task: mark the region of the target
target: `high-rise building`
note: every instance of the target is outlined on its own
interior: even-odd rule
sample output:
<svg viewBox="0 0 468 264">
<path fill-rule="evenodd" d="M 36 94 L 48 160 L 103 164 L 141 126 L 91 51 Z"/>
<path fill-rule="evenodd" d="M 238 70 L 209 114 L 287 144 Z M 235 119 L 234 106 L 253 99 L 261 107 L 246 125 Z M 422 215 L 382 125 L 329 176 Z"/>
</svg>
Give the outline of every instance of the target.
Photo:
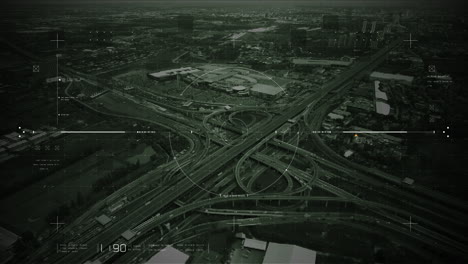
<svg viewBox="0 0 468 264">
<path fill-rule="evenodd" d="M 355 48 L 355 45 L 357 37 L 357 33 L 353 32 L 352 32 L 350 33 L 349 33 L 347 45 L 348 48 Z"/>
<path fill-rule="evenodd" d="M 370 33 L 374 33 L 376 30 L 377 21 L 373 21 L 371 24 L 371 28 Z"/>
<path fill-rule="evenodd" d="M 400 15 L 399 13 L 395 13 L 394 15 L 393 13 L 393 24 L 397 25 L 400 24 Z"/>
<path fill-rule="evenodd" d="M 324 15 L 322 18 L 322 29 L 338 30 L 339 28 L 339 17 L 336 15 Z"/>
<path fill-rule="evenodd" d="M 362 26 L 361 32 L 364 33 L 366 33 L 367 29 L 367 22 L 368 24 L 367 20 L 364 20 Z"/>
<path fill-rule="evenodd" d="M 370 46 L 370 33 L 368 33 L 358 32 L 356 36 L 356 41 L 354 46 L 355 50 L 363 51 L 368 50 L 368 49 Z"/>
<path fill-rule="evenodd" d="M 190 33 L 188 32 L 193 32 L 194 24 L 194 17 L 190 15 L 181 15 L 177 17 L 178 32 L 185 32 Z"/>
<path fill-rule="evenodd" d="M 348 39 L 348 35 L 346 34 L 341 34 L 338 38 L 338 45 L 337 43 L 338 48 L 346 48 L 347 46 Z"/>
</svg>

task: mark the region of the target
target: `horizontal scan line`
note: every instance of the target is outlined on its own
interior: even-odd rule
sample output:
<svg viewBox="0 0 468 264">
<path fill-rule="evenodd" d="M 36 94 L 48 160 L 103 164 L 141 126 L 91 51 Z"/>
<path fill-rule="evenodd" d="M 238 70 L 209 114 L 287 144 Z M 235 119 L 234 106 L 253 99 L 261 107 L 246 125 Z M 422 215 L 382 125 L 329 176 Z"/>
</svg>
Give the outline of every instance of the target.
<svg viewBox="0 0 468 264">
<path fill-rule="evenodd" d="M 65 134 L 123 134 L 127 132 L 125 131 L 60 131 L 60 133 Z"/>
<path fill-rule="evenodd" d="M 341 133 L 350 134 L 434 134 L 437 132 L 434 130 L 432 131 L 341 131 Z"/>
<path fill-rule="evenodd" d="M 357 134 L 361 133 L 372 134 L 406 134 L 409 132 L 407 131 L 342 131 L 342 133 L 347 134 Z"/>
</svg>

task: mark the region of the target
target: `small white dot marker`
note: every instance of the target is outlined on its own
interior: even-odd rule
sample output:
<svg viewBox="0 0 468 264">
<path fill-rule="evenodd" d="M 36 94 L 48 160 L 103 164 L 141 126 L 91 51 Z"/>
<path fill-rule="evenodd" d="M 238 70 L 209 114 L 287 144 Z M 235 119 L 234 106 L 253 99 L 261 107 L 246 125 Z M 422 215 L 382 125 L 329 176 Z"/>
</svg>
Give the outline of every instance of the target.
<svg viewBox="0 0 468 264">
<path fill-rule="evenodd" d="M 445 133 L 445 131 L 442 132 Z"/>
<path fill-rule="evenodd" d="M 449 138 L 449 135 L 447 135 L 447 138 Z"/>
<path fill-rule="evenodd" d="M 449 129 L 449 126 L 447 126 L 447 129 Z"/>
</svg>

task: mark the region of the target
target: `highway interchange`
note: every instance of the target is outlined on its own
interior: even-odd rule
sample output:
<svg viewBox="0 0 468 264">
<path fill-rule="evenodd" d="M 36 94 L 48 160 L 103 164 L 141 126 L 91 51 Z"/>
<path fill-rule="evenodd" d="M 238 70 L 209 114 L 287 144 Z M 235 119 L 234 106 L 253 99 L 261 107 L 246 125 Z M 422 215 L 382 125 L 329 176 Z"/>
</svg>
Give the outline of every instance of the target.
<svg viewBox="0 0 468 264">
<path fill-rule="evenodd" d="M 80 104 L 99 114 L 151 123 L 161 126 L 185 138 L 190 145 L 184 155 L 173 154 L 173 160 L 162 166 L 150 169 L 137 180 L 125 186 L 91 208 L 83 215 L 61 229 L 59 233 L 44 243 L 43 247 L 30 259 L 30 263 L 38 263 L 45 260 L 49 263 L 82 263 L 99 259 L 102 263 L 138 263 L 150 257 L 156 252 L 140 251 L 130 251 L 124 254 L 95 250 L 100 245 L 106 247 L 114 243 L 134 244 L 163 242 L 171 244 L 193 238 L 216 229 L 244 226 L 302 222 L 316 222 L 344 225 L 374 233 L 385 234 L 414 252 L 429 259 L 445 254 L 466 258 L 468 254 L 467 238 L 456 231 L 465 227 L 463 220 L 468 213 L 468 205 L 451 197 L 418 185 L 412 187 L 402 186 L 400 178 L 355 164 L 337 154 L 323 143 L 318 135 L 309 132 L 320 129 L 321 123 L 331 104 L 340 98 L 352 84 L 367 74 L 385 60 L 388 53 L 400 44 L 402 40 L 396 40 L 375 54 L 356 62 L 346 71 L 323 86 L 319 92 L 279 111 L 263 108 L 235 106 L 228 110 L 224 109 L 214 110 L 200 119 L 189 114 L 183 115 L 153 111 L 154 118 L 119 114 L 76 100 Z M 287 187 L 281 192 L 253 191 L 253 184 L 261 171 L 260 167 L 268 167 L 278 172 L 278 179 L 284 178 Z M 124 207 L 111 215 L 112 223 L 103 228 L 93 219 L 101 214 L 106 206 L 124 198 L 130 198 Z M 66 241 L 61 244 L 72 243 L 86 244 L 88 248 L 72 253 L 57 253 L 55 242 L 62 237 Z M 233 122 L 237 113 L 259 112 L 264 118 L 236 127 Z M 299 138 L 312 134 L 313 141 L 319 151 L 313 153 L 298 146 Z M 252 203 L 265 205 L 252 210 L 227 208 L 211 208 L 237 202 Z M 279 138 L 278 130 L 292 119 L 296 120 L 291 130 L 295 132 Z M 226 216 L 225 220 L 219 220 L 193 225 L 198 219 L 207 215 Z M 294 157 L 307 160 L 310 167 L 307 172 L 295 167 L 293 162 Z M 78 76 L 91 83 L 85 75 L 64 67 L 61 72 L 68 77 Z M 231 137 L 225 138 L 217 136 L 211 131 L 212 126 L 227 130 Z M 278 201 L 294 202 L 287 210 L 270 204 Z M 130 229 L 137 235 L 130 241 L 126 241 L 120 234 Z M 418 224 L 410 231 L 404 223 L 411 216 Z M 228 115 L 227 122 L 221 123 L 214 119 L 218 115 Z M 251 163 L 259 172 L 247 172 L 246 161 Z M 320 190 L 328 195 L 318 196 L 311 195 L 311 191 Z M 70 83 L 64 92 L 72 98 L 69 91 L 74 84 Z M 293 156 L 289 161 L 281 160 L 282 155 Z M 170 108 L 161 100 L 155 103 Z M 244 193 L 232 193 L 238 187 Z M 120 94 L 109 87 L 111 93 Z M 299 205 L 305 210 L 295 210 Z"/>
</svg>

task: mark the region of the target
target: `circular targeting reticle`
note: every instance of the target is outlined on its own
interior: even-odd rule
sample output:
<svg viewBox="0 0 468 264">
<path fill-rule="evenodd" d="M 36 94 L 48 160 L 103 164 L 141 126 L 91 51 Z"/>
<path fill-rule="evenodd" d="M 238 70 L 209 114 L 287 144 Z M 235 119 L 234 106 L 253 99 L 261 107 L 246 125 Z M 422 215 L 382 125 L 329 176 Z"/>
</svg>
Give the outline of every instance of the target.
<svg viewBox="0 0 468 264">
<path fill-rule="evenodd" d="M 281 142 L 281 144 L 289 144 L 294 150 L 292 154 L 292 158 L 290 159 L 289 163 L 285 164 L 287 166 L 283 169 L 272 168 L 276 170 L 281 173 L 270 184 L 263 188 L 259 190 L 255 191 L 249 190 L 248 187 L 243 184 L 240 173 L 239 164 L 241 164 L 253 154 L 253 153 L 248 154 L 243 156 L 236 166 L 235 171 L 235 176 L 238 183 L 241 188 L 250 195 L 254 195 L 262 193 L 266 191 L 272 187 L 279 182 L 282 178 L 287 176 L 286 174 L 288 173 L 290 177 L 296 179 L 302 186 L 302 187 L 289 191 L 288 194 L 296 193 L 304 190 L 309 186 L 304 185 L 304 181 L 300 181 L 296 176 L 291 174 L 292 168 L 292 164 L 297 154 L 298 145 L 300 140 L 300 132 L 296 132 L 291 140 L 292 141 L 296 141 L 296 143 L 292 144 L 288 142 Z M 272 154 L 267 154 L 270 158 L 275 156 L 277 151 L 278 150 L 274 150 Z M 275 135 L 279 134 L 275 130 Z M 276 194 L 275 192 L 270 194 Z M 260 145 L 259 149 L 262 147 Z M 279 160 L 279 158 L 276 159 Z"/>
<path fill-rule="evenodd" d="M 271 81 L 285 93 L 287 93 L 282 86 L 277 83 L 274 79 L 261 72 L 248 68 L 239 67 L 222 67 L 211 70 L 197 76 L 197 78 L 191 81 L 184 89 L 180 94 L 180 96 L 183 96 L 185 92 L 193 86 L 199 80 L 203 80 L 203 77 L 211 73 L 223 70 L 233 69 L 234 70 L 236 69 L 250 72 L 251 71 L 261 75 L 263 78 Z M 296 142 L 295 144 L 288 143 L 289 145 L 293 145 L 294 150 L 291 158 L 285 169 L 280 171 L 281 174 L 270 184 L 266 187 L 261 190 L 254 192 L 247 192 L 247 195 L 254 195 L 262 192 L 270 188 L 279 182 L 286 173 L 290 173 L 289 169 L 290 169 L 295 158 L 297 153 L 298 144 L 300 140 L 300 133 L 298 132 L 293 134 L 297 137 L 296 141 L 293 136 L 292 140 Z M 173 158 L 177 165 L 180 171 L 193 185 L 202 190 L 206 192 L 218 196 L 222 196 L 226 194 L 217 193 L 207 189 L 198 183 L 193 180 L 192 174 L 187 172 L 183 169 L 183 165 L 175 155 L 174 151 L 172 147 L 171 136 L 169 132 L 169 140 L 171 151 Z M 245 141 L 247 136 L 253 136 L 249 130 L 249 128 L 245 122 L 239 118 L 235 118 L 236 121 L 240 121 L 246 129 L 246 132 L 241 135 L 242 139 L 237 142 L 234 139 L 231 143 L 227 138 L 220 137 L 225 146 L 239 146 Z M 253 153 L 253 152 L 246 157 L 245 155 L 240 159 L 245 161 L 245 160 L 249 158 Z M 279 135 L 278 131 L 274 131 L 274 135 L 271 140 Z M 222 127 L 228 122 L 224 120 L 224 123 L 220 126 Z M 291 125 L 290 130 L 294 125 L 298 125 L 297 123 Z M 250 150 L 246 150 L 246 154 L 250 152 Z M 236 165 L 236 175 L 237 173 L 237 169 L 238 165 Z M 241 72 L 237 73 L 241 75 Z M 231 111 L 225 111 L 228 112 L 233 112 Z"/>
<path fill-rule="evenodd" d="M 247 195 L 254 195 L 259 194 L 267 190 L 272 187 L 280 181 L 282 177 L 285 177 L 285 174 L 291 172 L 287 170 L 290 169 L 295 158 L 297 154 L 297 148 L 300 138 L 300 133 L 294 133 L 295 137 L 296 135 L 296 140 L 292 139 L 294 141 L 296 141 L 292 155 L 292 157 L 284 170 L 279 171 L 280 173 L 274 181 L 267 186 L 260 190 L 254 192 L 246 190 L 245 184 L 240 187 L 245 190 Z M 177 165 L 180 172 L 195 186 L 201 190 L 214 195 L 219 196 L 223 196 L 227 194 L 225 194 L 214 192 L 204 187 L 195 181 L 192 174 L 185 171 L 183 168 L 185 161 L 181 162 L 179 160 L 176 156 L 172 147 L 171 135 L 169 132 L 169 140 L 171 151 L 172 156 L 173 154 L 173 159 Z M 289 192 L 288 194 L 300 192 L 306 189 L 308 186 L 303 186 Z M 239 162 L 243 162 L 242 159 L 244 159 L 244 161 L 250 157 L 253 153 L 247 156 L 244 155 Z M 238 165 L 236 165 L 235 175 L 236 179 L 238 177 L 238 173 L 237 169 Z"/>
<path fill-rule="evenodd" d="M 174 160 L 179 170 L 193 185 L 202 190 L 208 193 L 213 194 L 217 196 L 221 196 L 222 194 L 214 192 L 205 188 L 196 182 L 192 179 L 192 175 L 186 172 L 183 168 L 183 162 L 179 162 L 179 160 L 176 156 L 174 152 L 174 150 L 172 146 L 171 135 L 171 133 L 169 133 L 169 138 L 168 136 L 172 157 L 173 155 L 173 160 Z M 193 134 L 193 131 L 190 131 L 191 134 Z"/>
</svg>

